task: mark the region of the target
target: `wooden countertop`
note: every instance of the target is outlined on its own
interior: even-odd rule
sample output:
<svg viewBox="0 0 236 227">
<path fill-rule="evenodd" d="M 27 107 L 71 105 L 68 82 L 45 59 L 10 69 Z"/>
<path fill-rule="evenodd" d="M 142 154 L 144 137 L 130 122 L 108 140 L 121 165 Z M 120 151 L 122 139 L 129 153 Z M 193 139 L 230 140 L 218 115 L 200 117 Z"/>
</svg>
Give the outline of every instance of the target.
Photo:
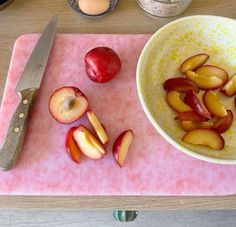
<svg viewBox="0 0 236 227">
<path fill-rule="evenodd" d="M 58 33 L 153 33 L 165 24 L 182 16 L 198 14 L 207 14 L 224 16 L 236 19 L 236 0 L 194 0 L 187 12 L 177 17 L 169 18 L 152 18 L 145 14 L 138 6 L 135 0 L 121 0 L 115 11 L 108 16 L 97 20 L 89 20 L 80 16 L 69 7 L 67 0 L 58 0 L 54 1 L 48 0 L 15 0 L 12 4 L 0 12 L 0 98 L 1 100 L 14 42 L 17 37 L 25 33 L 40 33 L 52 16 L 58 14 Z M 73 197 L 39 196 L 35 197 L 31 196 L 0 196 L 0 209 L 61 209 L 66 210 L 83 209 L 124 209 L 147 210 L 178 210 L 182 209 L 187 210 L 202 210 L 206 209 L 210 210 L 217 209 L 236 209 L 236 196 L 216 197 L 116 197 Z"/>
</svg>

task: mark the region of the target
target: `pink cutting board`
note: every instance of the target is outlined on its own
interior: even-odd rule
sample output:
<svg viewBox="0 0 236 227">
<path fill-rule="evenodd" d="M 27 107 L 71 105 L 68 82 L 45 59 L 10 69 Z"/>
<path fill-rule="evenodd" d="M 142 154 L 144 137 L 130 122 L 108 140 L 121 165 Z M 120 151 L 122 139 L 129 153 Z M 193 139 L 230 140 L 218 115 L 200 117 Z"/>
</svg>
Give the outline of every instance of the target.
<svg viewBox="0 0 236 227">
<path fill-rule="evenodd" d="M 139 101 L 136 88 L 135 71 L 140 52 L 151 35 L 92 35 L 57 35 L 34 109 L 20 159 L 15 168 L 8 172 L 0 172 L 0 194 L 7 195 L 131 195 L 223 195 L 236 193 L 236 166 L 212 164 L 192 158 L 179 151 L 165 141 L 155 130 L 146 118 Z M 80 166 L 69 159 L 64 146 L 65 134 L 72 125 L 62 125 L 52 119 L 48 111 L 48 100 L 51 93 L 56 89 L 66 85 L 78 86 L 89 98 L 90 106 L 99 117 L 107 129 L 110 137 L 110 142 L 107 147 L 107 154 L 104 159 L 96 161 L 83 157 Z M 0 112 L 0 143 L 4 139 L 10 119 L 20 98 L 15 94 L 14 89 L 27 61 L 38 38 L 38 35 L 25 35 L 16 40 L 13 53 Z M 105 45 L 112 48 L 121 56 L 122 70 L 120 74 L 110 82 L 105 84 L 97 84 L 89 80 L 85 73 L 83 59 L 86 53 L 92 48 Z M 111 150 L 112 144 L 120 132 L 129 128 L 133 129 L 135 136 L 125 166 L 121 169 L 114 161 Z M 73 125 L 83 123 L 89 126 L 85 116 L 83 119 Z"/>
</svg>

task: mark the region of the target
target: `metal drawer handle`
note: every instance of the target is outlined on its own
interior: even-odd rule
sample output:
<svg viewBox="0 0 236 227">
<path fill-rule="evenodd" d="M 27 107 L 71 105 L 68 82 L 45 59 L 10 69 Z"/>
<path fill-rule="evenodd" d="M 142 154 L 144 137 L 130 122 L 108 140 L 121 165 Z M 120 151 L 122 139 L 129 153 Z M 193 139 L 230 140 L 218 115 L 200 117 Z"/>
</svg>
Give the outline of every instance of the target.
<svg viewBox="0 0 236 227">
<path fill-rule="evenodd" d="M 113 216 L 117 221 L 124 222 L 129 222 L 133 221 L 137 218 L 138 212 L 139 211 L 113 211 Z"/>
</svg>

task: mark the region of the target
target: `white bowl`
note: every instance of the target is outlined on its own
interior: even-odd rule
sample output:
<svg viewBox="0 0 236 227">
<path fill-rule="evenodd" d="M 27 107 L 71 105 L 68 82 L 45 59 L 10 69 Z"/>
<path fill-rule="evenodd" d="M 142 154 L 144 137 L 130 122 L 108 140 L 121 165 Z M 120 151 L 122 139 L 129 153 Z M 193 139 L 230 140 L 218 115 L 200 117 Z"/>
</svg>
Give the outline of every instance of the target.
<svg viewBox="0 0 236 227">
<path fill-rule="evenodd" d="M 166 25 L 156 32 L 147 43 L 140 56 L 137 68 L 137 85 L 139 97 L 144 110 L 149 120 L 159 133 L 170 143 L 181 151 L 192 156 L 206 161 L 225 164 L 236 164 L 236 120 L 234 120 L 232 127 L 227 132 L 223 134 L 225 141 L 225 146 L 223 150 L 219 151 L 212 150 L 202 146 L 195 146 L 184 143 L 181 140 L 184 134 L 183 130 L 179 127 L 179 122 L 174 120 L 176 114 L 168 105 L 165 100 L 165 92 L 163 88 L 163 84 L 166 79 L 176 76 L 181 76 L 179 69 L 180 64 L 187 58 L 193 55 L 204 52 L 209 54 L 210 58 L 207 63 L 217 65 L 227 70 L 230 76 L 236 72 L 236 21 L 232 19 L 215 16 L 206 16 L 193 16 L 181 18 Z M 220 96 L 227 108 L 235 112 L 234 98 L 229 98 L 222 95 Z"/>
</svg>

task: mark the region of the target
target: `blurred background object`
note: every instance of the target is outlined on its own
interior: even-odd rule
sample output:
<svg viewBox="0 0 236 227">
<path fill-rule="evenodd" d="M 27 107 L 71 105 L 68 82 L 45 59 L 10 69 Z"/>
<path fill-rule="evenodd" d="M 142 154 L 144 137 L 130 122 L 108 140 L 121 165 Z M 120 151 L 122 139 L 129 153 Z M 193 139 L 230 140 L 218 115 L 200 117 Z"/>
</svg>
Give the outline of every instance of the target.
<svg viewBox="0 0 236 227">
<path fill-rule="evenodd" d="M 178 15 L 184 12 L 188 7 L 192 1 L 193 0 L 137 0 L 138 3 L 140 7 L 150 15 L 152 16 L 163 17 L 170 17 Z"/>
<path fill-rule="evenodd" d="M 0 0 L 0 10 L 1 10 L 7 6 L 15 0 Z"/>
</svg>

